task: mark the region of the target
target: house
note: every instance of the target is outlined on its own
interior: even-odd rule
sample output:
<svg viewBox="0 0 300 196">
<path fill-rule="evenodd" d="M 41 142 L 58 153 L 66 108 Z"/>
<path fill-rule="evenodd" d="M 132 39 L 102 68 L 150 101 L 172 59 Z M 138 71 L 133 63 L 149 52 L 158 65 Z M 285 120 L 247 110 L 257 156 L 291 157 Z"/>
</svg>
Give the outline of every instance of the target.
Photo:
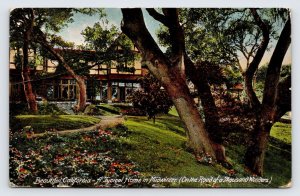
<svg viewBox="0 0 300 196">
<path fill-rule="evenodd" d="M 138 50 L 134 47 L 133 51 L 137 58 L 131 62 L 121 62 L 111 61 L 108 63 L 96 64 L 93 61 L 97 52 L 89 50 L 69 49 L 62 49 L 56 48 L 55 51 L 62 53 L 68 53 L 68 55 L 80 56 L 84 57 L 77 62 L 83 65 L 79 69 L 86 67 L 84 77 L 87 88 L 87 99 L 91 102 L 126 102 L 126 98 L 131 92 L 140 87 L 140 85 L 137 80 L 140 77 L 146 74 L 146 69 L 142 67 L 142 65 Z M 29 56 L 29 61 L 32 65 L 30 72 L 33 87 L 37 98 L 42 98 L 51 101 L 76 101 L 78 96 L 78 86 L 75 80 L 58 62 L 58 61 L 50 56 L 44 55 L 39 55 L 37 51 L 30 51 Z M 10 86 L 9 90 L 10 100 L 12 102 L 25 100 L 22 82 L 21 72 L 18 66 L 18 53 L 16 49 L 10 49 Z"/>
</svg>

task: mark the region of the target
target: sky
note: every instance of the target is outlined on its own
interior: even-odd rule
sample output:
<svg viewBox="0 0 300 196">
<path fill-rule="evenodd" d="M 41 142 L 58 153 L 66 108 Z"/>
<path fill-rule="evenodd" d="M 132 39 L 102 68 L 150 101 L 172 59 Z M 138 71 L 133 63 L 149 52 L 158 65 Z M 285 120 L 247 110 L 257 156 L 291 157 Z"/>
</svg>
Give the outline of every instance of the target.
<svg viewBox="0 0 300 196">
<path fill-rule="evenodd" d="M 81 33 L 87 26 L 92 26 L 97 22 L 99 22 L 99 16 L 95 15 L 94 16 L 90 16 L 78 13 L 75 13 L 73 18 L 74 22 L 70 24 L 59 33 L 65 40 L 73 42 L 78 45 L 84 43 L 84 39 Z M 115 8 L 107 8 L 105 10 L 109 23 L 114 25 L 118 27 L 120 27 L 122 16 L 121 9 Z M 144 17 L 146 25 L 149 31 L 157 42 L 157 38 L 155 34 L 156 30 L 159 29 L 159 25 L 160 23 L 155 20 L 153 20 L 151 16 L 144 10 L 143 11 Z"/>
<path fill-rule="evenodd" d="M 76 45 L 80 45 L 84 43 L 84 39 L 81 33 L 87 26 L 93 26 L 93 24 L 99 21 L 99 16 L 95 15 L 94 16 L 90 16 L 78 13 L 75 13 L 73 18 L 74 22 L 70 24 L 59 33 L 64 39 L 68 41 L 75 42 Z M 121 10 L 118 8 L 106 8 L 105 10 L 109 23 L 114 25 L 120 27 L 122 16 Z M 143 9 L 144 20 L 149 31 L 155 40 L 157 41 L 156 31 L 160 28 L 160 23 L 152 18 L 147 12 Z M 269 51 L 266 52 L 260 64 L 263 65 L 269 62 L 273 51 L 276 44 L 276 41 L 270 45 L 272 46 Z M 291 64 L 292 58 L 291 45 L 286 54 L 284 59 L 283 64 Z M 246 60 L 242 55 L 239 59 L 242 67 L 246 68 Z"/>
</svg>

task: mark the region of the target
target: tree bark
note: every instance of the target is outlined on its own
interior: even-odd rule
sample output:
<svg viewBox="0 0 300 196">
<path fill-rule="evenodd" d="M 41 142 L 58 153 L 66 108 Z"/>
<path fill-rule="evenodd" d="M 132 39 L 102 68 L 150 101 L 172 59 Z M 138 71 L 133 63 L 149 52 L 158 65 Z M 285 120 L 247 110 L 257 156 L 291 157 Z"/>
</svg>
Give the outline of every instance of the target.
<svg viewBox="0 0 300 196">
<path fill-rule="evenodd" d="M 28 106 L 29 111 L 33 113 L 37 113 L 38 109 L 36 101 L 35 95 L 33 92 L 30 76 L 29 57 L 29 53 L 28 55 L 29 49 L 29 42 L 30 42 L 33 25 L 32 22 L 33 24 L 32 20 L 28 25 L 28 26 L 25 30 L 24 34 L 22 52 L 23 50 L 22 69 L 21 74 L 22 78 L 22 82 L 25 96 Z M 33 17 L 32 15 L 31 18 Z"/>
<path fill-rule="evenodd" d="M 213 145 L 216 155 L 217 161 L 221 162 L 225 162 L 226 160 L 224 147 L 222 145 L 222 137 L 221 130 L 219 124 L 219 117 L 217 109 L 213 98 L 211 92 L 210 87 L 207 80 L 206 73 L 202 70 L 195 66 L 195 65 L 190 59 L 187 55 L 185 51 L 185 40 L 183 28 L 180 24 L 178 15 L 179 13 L 178 9 L 162 9 L 163 14 L 158 13 L 154 8 L 148 8 L 147 11 L 154 19 L 159 21 L 167 27 L 168 27 L 170 36 L 171 44 L 171 60 L 173 64 L 177 64 L 183 78 L 186 79 L 186 72 L 194 84 L 197 88 L 199 93 L 202 105 L 204 109 L 205 119 L 205 127 L 209 134 L 210 138 L 214 142 Z"/>
<path fill-rule="evenodd" d="M 291 75 L 289 75 L 280 82 L 279 81 L 278 88 L 278 93 L 276 103 L 277 106 L 276 111 L 275 121 L 279 121 L 280 119 L 286 112 L 291 111 Z"/>
<path fill-rule="evenodd" d="M 223 147 L 222 130 L 219 121 L 219 116 L 217 108 L 213 97 L 211 91 L 205 72 L 199 68 L 197 69 L 195 65 L 185 53 L 185 61 L 186 73 L 197 88 L 203 109 L 204 114 L 205 118 L 205 127 L 208 133 L 210 138 L 214 143 L 214 149 L 216 153 L 216 158 L 218 162 L 226 162 L 225 148 Z"/>
<path fill-rule="evenodd" d="M 187 134 L 189 139 L 189 143 L 193 150 L 198 154 L 207 153 L 215 159 L 216 158 L 211 141 L 206 131 L 202 120 L 192 97 L 189 92 L 189 90 L 178 66 L 164 55 L 157 45 L 145 26 L 141 9 L 122 9 L 123 19 L 121 27 L 123 32 L 132 40 L 143 55 L 146 62 L 151 73 L 159 80 L 170 96 L 178 112 L 181 119 L 184 123 L 187 129 Z"/>
<path fill-rule="evenodd" d="M 77 111 L 82 112 L 85 110 L 87 97 L 86 96 L 86 86 L 84 78 L 83 78 L 80 76 L 77 75 L 72 77 L 76 78 L 75 79 L 78 85 L 79 89 L 79 93 L 78 102 L 76 108 Z"/>
<path fill-rule="evenodd" d="M 262 122 L 258 122 L 255 130 L 254 135 L 252 142 L 248 148 L 245 155 L 245 165 L 254 173 L 260 176 L 264 175 L 263 174 L 264 168 L 263 169 L 264 163 L 265 153 L 268 145 L 268 141 L 270 132 L 272 126 L 268 125 L 269 126 L 264 125 Z"/>
</svg>

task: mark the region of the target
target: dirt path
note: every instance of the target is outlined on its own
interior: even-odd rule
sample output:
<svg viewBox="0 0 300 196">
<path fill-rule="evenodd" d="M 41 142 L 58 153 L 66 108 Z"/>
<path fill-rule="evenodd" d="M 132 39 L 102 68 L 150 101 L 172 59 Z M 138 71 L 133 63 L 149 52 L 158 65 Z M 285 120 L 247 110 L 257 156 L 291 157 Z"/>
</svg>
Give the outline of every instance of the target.
<svg viewBox="0 0 300 196">
<path fill-rule="evenodd" d="M 101 121 L 99 123 L 89 127 L 76 129 L 70 130 L 65 130 L 61 131 L 51 132 L 49 133 L 53 133 L 61 135 L 72 133 L 76 133 L 89 131 L 97 129 L 106 129 L 110 127 L 113 127 L 124 122 L 124 118 L 120 115 L 116 115 L 118 116 L 102 116 L 100 117 Z M 40 137 L 46 134 L 47 133 L 40 133 L 36 134 L 33 134 L 32 137 Z"/>
</svg>

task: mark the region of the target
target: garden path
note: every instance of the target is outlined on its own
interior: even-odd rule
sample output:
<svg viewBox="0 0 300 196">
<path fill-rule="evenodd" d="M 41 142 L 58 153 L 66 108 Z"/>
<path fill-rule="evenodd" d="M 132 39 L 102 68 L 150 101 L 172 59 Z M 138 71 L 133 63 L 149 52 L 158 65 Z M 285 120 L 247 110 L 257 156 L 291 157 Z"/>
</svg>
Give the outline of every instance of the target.
<svg viewBox="0 0 300 196">
<path fill-rule="evenodd" d="M 116 115 L 114 116 L 100 116 L 98 117 L 102 120 L 97 124 L 89 127 L 75 129 L 69 130 L 58 131 L 52 132 L 50 133 L 53 133 L 61 135 L 72 133 L 84 132 L 93 130 L 98 129 L 102 129 L 102 130 L 106 129 L 110 127 L 113 127 L 124 122 L 124 119 L 122 115 Z M 31 137 L 40 137 L 46 134 L 46 132 L 44 133 L 33 134 Z"/>
</svg>

